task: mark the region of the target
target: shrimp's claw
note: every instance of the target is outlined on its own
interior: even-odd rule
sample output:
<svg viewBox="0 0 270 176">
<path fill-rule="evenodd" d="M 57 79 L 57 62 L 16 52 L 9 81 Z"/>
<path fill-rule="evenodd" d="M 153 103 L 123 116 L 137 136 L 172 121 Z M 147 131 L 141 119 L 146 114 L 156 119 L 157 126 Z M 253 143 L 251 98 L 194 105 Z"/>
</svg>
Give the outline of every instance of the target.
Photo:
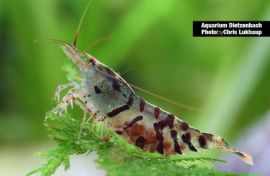
<svg viewBox="0 0 270 176">
<path fill-rule="evenodd" d="M 242 152 L 237 151 L 233 153 L 235 154 L 239 157 L 241 157 L 239 158 L 248 164 L 252 166 L 254 165 L 252 157 L 248 154 L 243 152 Z"/>
</svg>

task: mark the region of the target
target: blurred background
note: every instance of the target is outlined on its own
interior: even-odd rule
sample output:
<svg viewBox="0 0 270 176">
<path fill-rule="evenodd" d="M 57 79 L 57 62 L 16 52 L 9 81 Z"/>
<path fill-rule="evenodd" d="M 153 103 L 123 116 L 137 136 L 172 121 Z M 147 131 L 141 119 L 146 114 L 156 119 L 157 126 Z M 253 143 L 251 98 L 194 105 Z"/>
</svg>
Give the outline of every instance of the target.
<svg viewBox="0 0 270 176">
<path fill-rule="evenodd" d="M 244 144 L 240 149 L 255 155 L 255 168 L 245 167 L 241 170 L 228 164 L 218 166 L 219 169 L 237 172 L 258 172 L 263 175 L 270 174 L 267 170 L 269 161 L 256 163 L 265 152 L 270 153 L 269 145 L 270 125 L 258 125 L 270 118 L 268 111 L 270 106 L 270 38 L 192 38 L 192 20 L 270 20 L 270 1 L 242 0 L 237 1 L 213 0 L 199 1 L 191 0 L 187 1 L 181 0 L 93 0 L 84 20 L 78 41 L 78 48 L 84 50 L 88 46 L 107 36 L 113 36 L 109 40 L 92 47 L 89 52 L 101 61 L 116 70 L 129 82 L 145 89 L 187 105 L 201 109 L 197 112 L 175 106 L 137 91 L 137 93 L 153 103 L 169 111 L 203 131 L 219 134 L 225 138 L 231 143 L 240 145 L 247 140 L 251 142 L 259 136 L 266 136 L 260 141 L 255 143 L 254 148 Z M 67 59 L 60 47 L 54 44 L 40 43 L 33 43 L 33 40 L 46 38 L 61 39 L 72 43 L 80 17 L 89 0 L 32 0 L 16 1 L 0 0 L 0 73 L 1 77 L 0 88 L 0 175 L 23 175 L 42 163 L 33 153 L 45 150 L 53 145 L 47 136 L 46 130 L 43 124 L 45 113 L 53 108 L 53 103 L 52 99 L 57 85 L 68 82 L 64 69 Z M 221 153 L 209 152 L 204 152 L 198 155 L 215 155 Z M 236 165 L 242 161 L 236 160 Z M 256 132 L 257 136 L 252 136 Z"/>
</svg>

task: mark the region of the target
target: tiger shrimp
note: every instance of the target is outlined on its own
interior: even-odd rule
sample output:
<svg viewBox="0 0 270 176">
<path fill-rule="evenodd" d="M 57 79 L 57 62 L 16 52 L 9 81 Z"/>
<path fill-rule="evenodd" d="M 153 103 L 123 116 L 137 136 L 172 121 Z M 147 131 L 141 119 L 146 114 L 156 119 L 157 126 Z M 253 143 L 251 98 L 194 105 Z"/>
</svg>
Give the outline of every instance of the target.
<svg viewBox="0 0 270 176">
<path fill-rule="evenodd" d="M 222 137 L 208 133 L 204 133 L 192 127 L 187 123 L 178 118 L 174 115 L 148 102 L 137 95 L 130 86 L 120 75 L 88 53 L 81 53 L 75 46 L 65 43 L 62 47 L 67 56 L 72 59 L 75 65 L 80 69 L 82 76 L 82 83 L 72 82 L 62 86 L 58 87 L 57 96 L 63 88 L 71 87 L 67 94 L 63 97 L 61 102 L 53 110 L 53 112 L 61 114 L 66 111 L 68 105 L 76 104 L 84 111 L 91 115 L 95 120 L 100 121 L 109 129 L 121 136 L 127 141 L 146 151 L 155 152 L 166 155 L 177 154 L 182 154 L 191 151 L 196 152 L 202 149 L 216 149 L 225 152 L 229 152 L 235 154 L 248 164 L 253 164 L 251 156 L 246 153 L 238 151 L 228 144 Z"/>
<path fill-rule="evenodd" d="M 248 164 L 253 165 L 252 157 L 248 154 L 237 150 L 230 145 L 220 136 L 203 132 L 191 126 L 174 115 L 166 111 L 161 108 L 150 103 L 136 94 L 128 83 L 118 74 L 113 70 L 88 53 L 82 53 L 76 48 L 76 44 L 78 36 L 77 30 L 73 45 L 66 42 L 60 42 L 65 53 L 80 70 L 82 77 L 82 82 L 73 82 L 62 85 L 58 87 L 56 94 L 58 98 L 62 89 L 69 88 L 68 93 L 64 96 L 60 102 L 52 111 L 58 114 L 66 112 L 68 106 L 74 104 L 90 115 L 94 120 L 102 122 L 106 127 L 124 138 L 128 142 L 146 151 L 157 152 L 163 155 L 183 154 L 189 151 L 196 152 L 202 149 L 216 149 L 223 152 L 233 153 Z"/>
</svg>

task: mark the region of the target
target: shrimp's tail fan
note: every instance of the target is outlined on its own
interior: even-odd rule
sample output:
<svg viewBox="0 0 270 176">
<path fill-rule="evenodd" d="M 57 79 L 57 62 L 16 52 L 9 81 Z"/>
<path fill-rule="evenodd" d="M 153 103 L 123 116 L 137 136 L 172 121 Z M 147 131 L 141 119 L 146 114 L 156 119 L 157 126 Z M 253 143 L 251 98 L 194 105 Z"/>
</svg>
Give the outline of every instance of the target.
<svg viewBox="0 0 270 176">
<path fill-rule="evenodd" d="M 246 163 L 250 165 L 254 165 L 253 162 L 253 160 L 251 156 L 247 153 L 239 151 L 234 148 L 225 141 L 222 137 L 215 135 L 213 135 L 212 138 L 211 143 L 212 141 L 212 148 L 214 148 L 224 152 L 228 152 L 236 155 L 237 156 Z"/>
</svg>

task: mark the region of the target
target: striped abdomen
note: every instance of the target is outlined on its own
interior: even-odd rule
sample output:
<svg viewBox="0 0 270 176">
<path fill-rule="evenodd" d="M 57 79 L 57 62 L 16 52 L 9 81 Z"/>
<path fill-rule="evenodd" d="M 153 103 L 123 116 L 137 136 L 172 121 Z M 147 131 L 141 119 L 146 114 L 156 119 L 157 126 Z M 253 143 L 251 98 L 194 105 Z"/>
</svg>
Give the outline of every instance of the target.
<svg viewBox="0 0 270 176">
<path fill-rule="evenodd" d="M 109 112 L 108 113 L 108 117 L 111 122 L 111 128 L 128 140 L 128 141 L 145 150 L 150 151 L 156 151 L 162 154 L 174 154 L 176 153 L 181 154 L 187 151 L 196 151 L 201 148 L 208 148 L 211 144 L 213 136 L 214 135 L 203 133 L 193 128 L 190 128 L 188 124 L 180 120 L 173 115 L 168 113 L 157 107 L 155 107 L 144 100 L 136 96 L 133 96 L 131 105 L 131 100 L 124 105 Z"/>
<path fill-rule="evenodd" d="M 221 137 L 207 133 L 202 133 L 198 130 L 191 127 L 185 122 L 184 122 L 173 115 L 147 102 L 136 95 L 130 87 L 126 84 L 110 77 L 108 80 L 100 79 L 96 82 L 92 78 L 89 83 L 87 79 L 85 83 L 91 94 L 88 101 L 87 105 L 89 109 L 96 113 L 95 116 L 103 121 L 109 128 L 125 138 L 129 142 L 145 150 L 154 152 L 155 151 L 165 155 L 176 154 L 182 154 L 188 151 L 196 152 L 200 149 L 213 148 L 226 152 L 230 152 L 235 154 L 248 163 L 252 163 L 251 157 L 244 153 L 237 151 L 226 143 Z M 106 70 L 108 74 L 115 76 L 115 73 Z M 98 78 L 97 74 L 94 78 Z"/>
<path fill-rule="evenodd" d="M 63 48 L 67 54 L 81 70 L 84 76 L 82 86 L 79 90 L 79 99 L 84 101 L 84 107 L 80 107 L 89 113 L 98 120 L 103 121 L 108 127 L 124 137 L 129 142 L 145 150 L 152 151 L 156 151 L 162 154 L 172 154 L 176 153 L 181 154 L 187 151 L 197 151 L 198 149 L 209 148 L 214 148 L 222 151 L 234 153 L 247 163 L 252 164 L 252 158 L 247 154 L 237 151 L 226 143 L 222 137 L 206 133 L 201 133 L 199 130 L 192 128 L 186 123 L 177 118 L 173 115 L 149 103 L 137 96 L 126 81 L 111 69 L 98 61 L 89 54 L 82 54 L 75 48 L 68 45 Z M 85 63 L 79 58 L 87 56 L 89 63 Z"/>
<path fill-rule="evenodd" d="M 117 114 L 112 114 L 115 110 L 108 113 L 109 117 L 110 125 L 109 127 L 123 137 L 129 142 L 145 150 L 153 152 L 156 151 L 162 154 L 168 155 L 173 154 L 182 154 L 188 151 L 196 152 L 200 149 L 214 148 L 224 152 L 230 152 L 235 154 L 247 163 L 252 164 L 252 160 L 249 155 L 238 151 L 233 148 L 219 136 L 214 135 L 207 133 L 203 133 L 196 129 L 189 126 L 186 122 L 182 121 L 173 115 L 157 107 L 134 95 L 129 98 L 126 104 L 117 109 Z M 129 108 L 122 108 L 127 107 Z"/>
</svg>

